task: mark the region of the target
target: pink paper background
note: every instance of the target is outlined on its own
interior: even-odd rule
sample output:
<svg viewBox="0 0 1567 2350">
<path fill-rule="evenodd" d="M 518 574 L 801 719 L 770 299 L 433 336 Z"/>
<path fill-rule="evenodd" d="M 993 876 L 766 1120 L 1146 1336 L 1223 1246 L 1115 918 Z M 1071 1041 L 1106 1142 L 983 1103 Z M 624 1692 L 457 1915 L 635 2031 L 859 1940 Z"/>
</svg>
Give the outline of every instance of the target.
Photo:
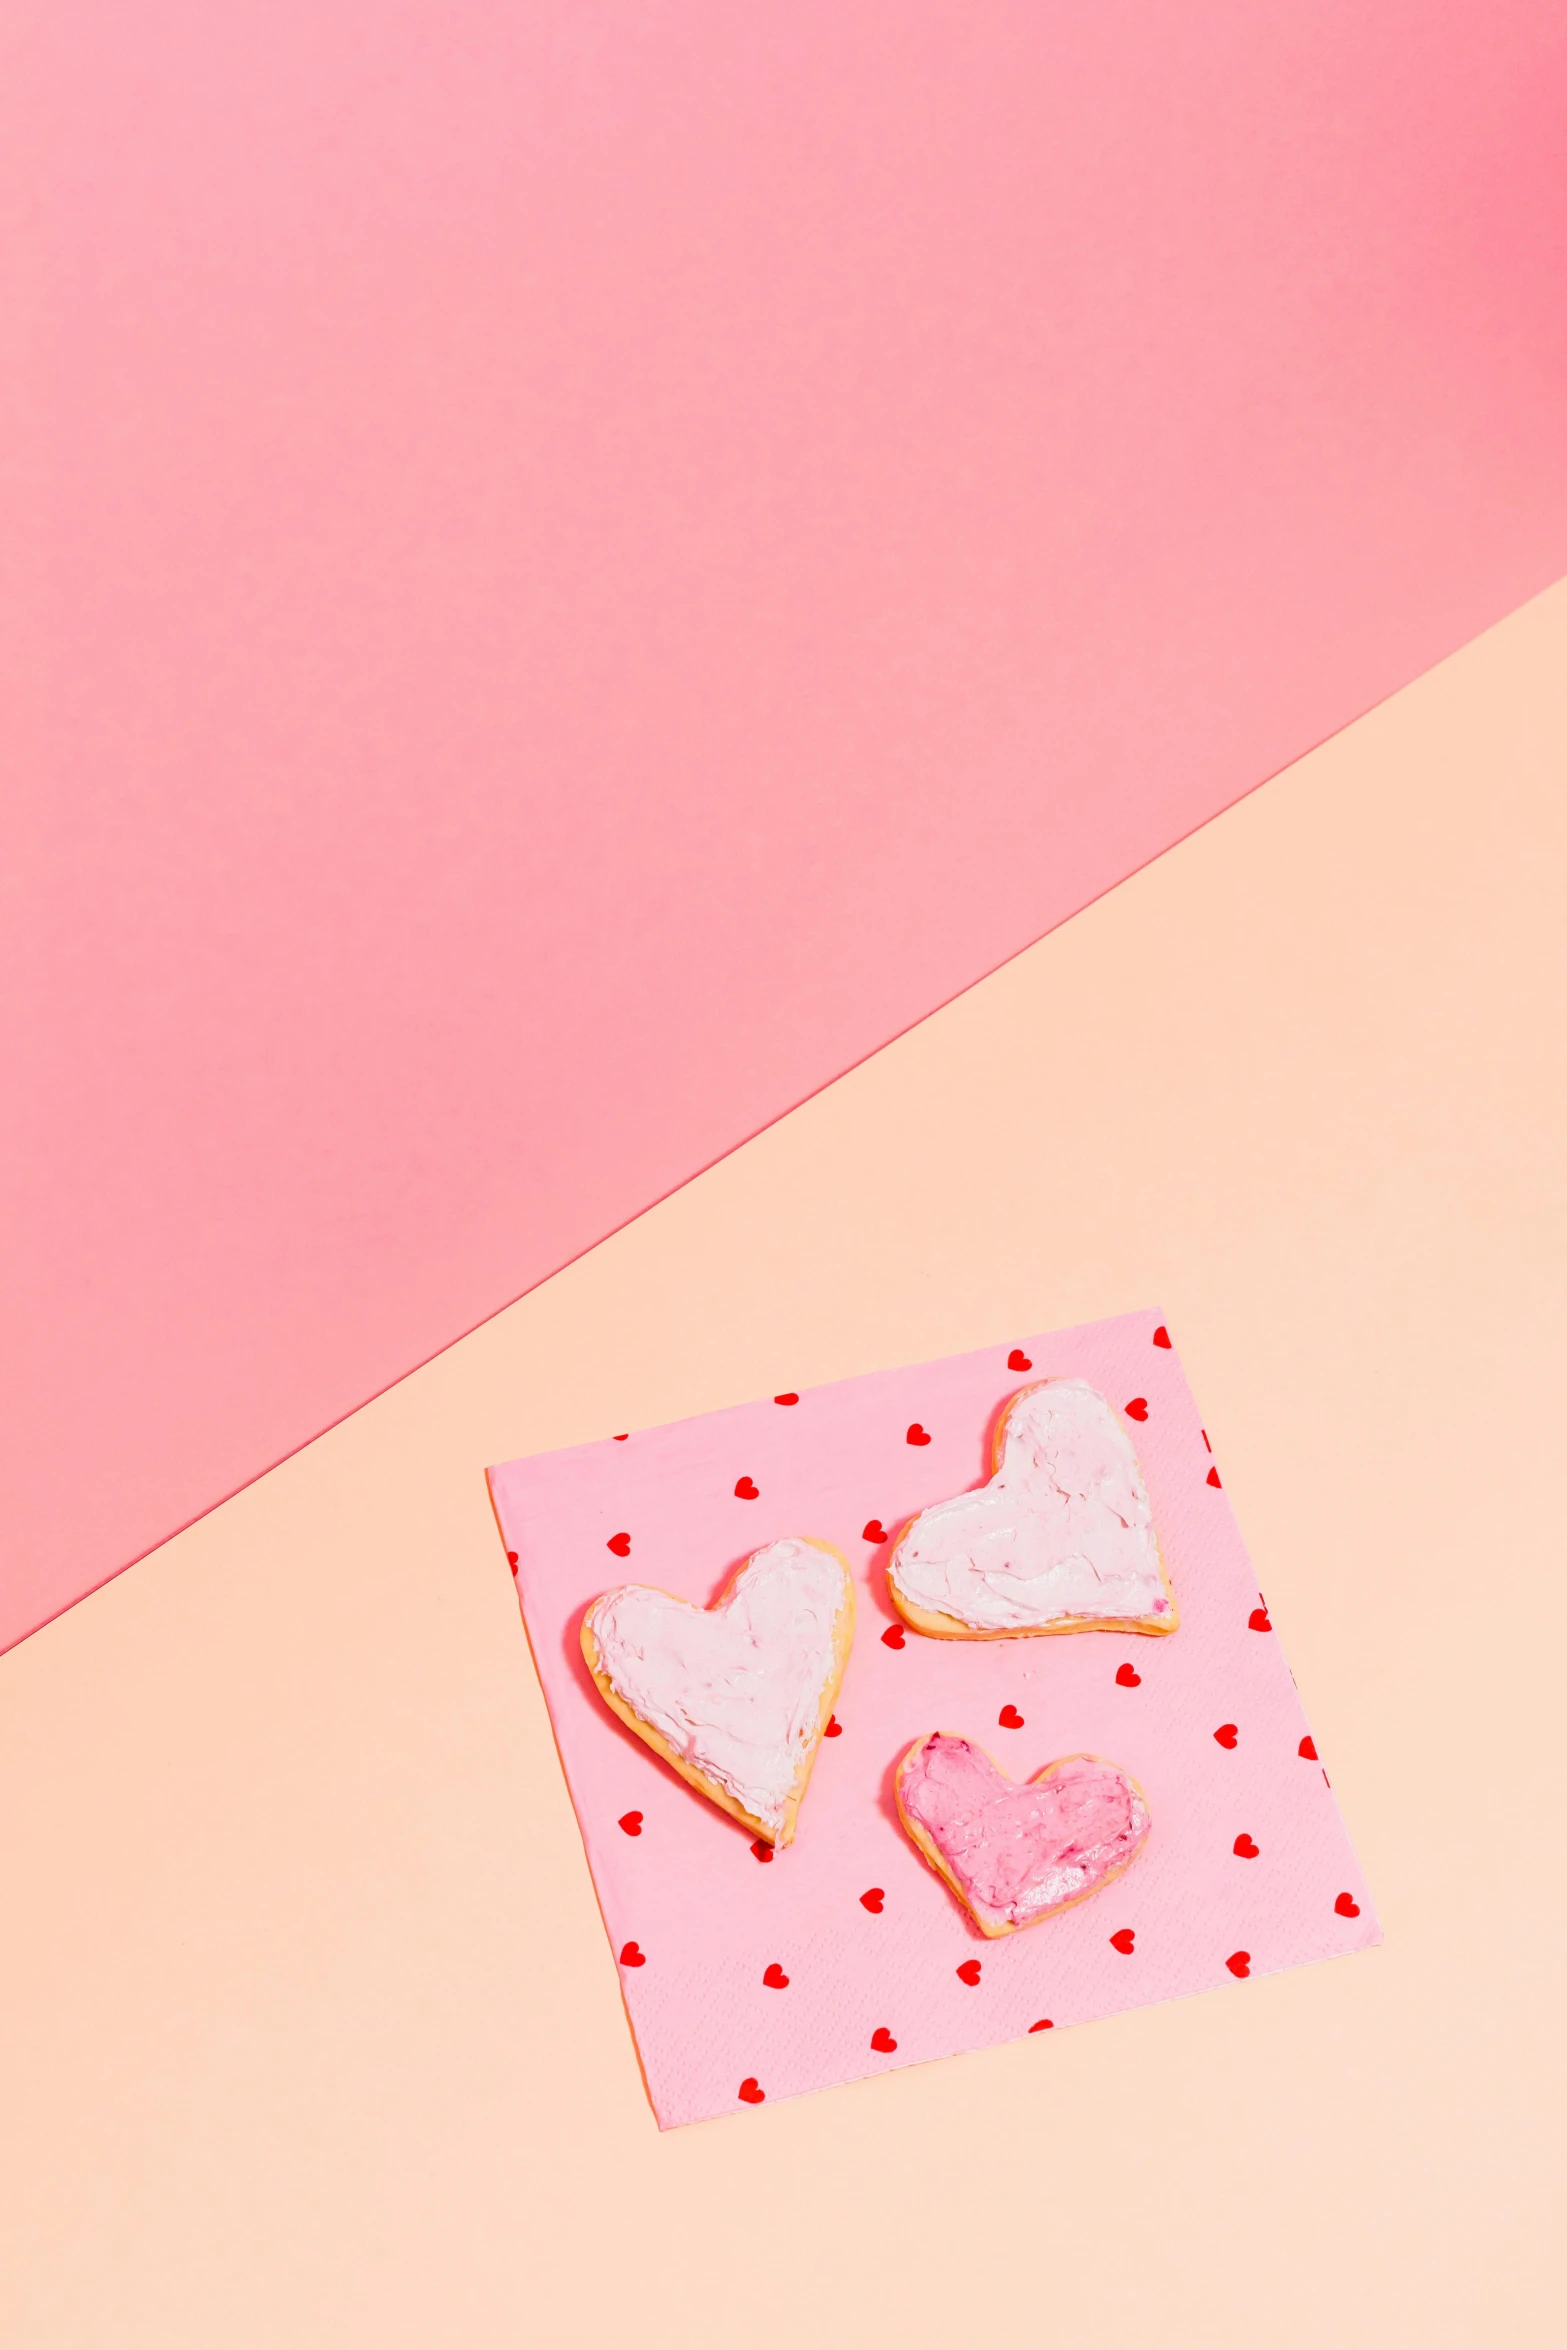
<svg viewBox="0 0 1567 2350">
<path fill-rule="evenodd" d="M 0 83 L 0 207 L 9 225 L 6 526 L 25 600 L 5 602 L 7 1020 L 1 1641 L 20 1636 L 1534 592 L 1567 566 L 1567 269 L 1559 146 L 1567 51 L 1561 0 L 1208 0 L 953 8 L 944 0 L 801 0 L 787 8 L 438 0 L 25 0 Z"/>
<path fill-rule="evenodd" d="M 1253 1976 L 1367 1947 L 1381 1936 L 1323 1768 L 1298 1754 L 1309 1725 L 1275 1634 L 1248 1628 L 1260 1594 L 1175 1352 L 1151 1343 L 1160 1316 L 1138 1314 L 804 1392 L 792 1408 L 766 1401 L 491 1469 L 491 1484 L 607 1929 L 616 1952 L 635 1939 L 646 1961 L 620 1973 L 654 2107 L 664 2127 L 739 2109 L 738 2083 L 754 2075 L 770 2100 L 1024 2035 L 1043 2016 L 1058 2027 L 1237 1981 L 1224 1961 L 1245 1949 Z M 893 1535 L 903 1517 L 987 1475 L 995 1411 L 1025 1376 L 1006 1367 L 1016 1343 L 1039 1375 L 1081 1373 L 1119 1404 L 1145 1397 L 1149 1416 L 1135 1437 L 1183 1622 L 1168 1640 L 1099 1634 L 1036 1641 L 886 1645 L 885 1552 L 860 1538 L 873 1516 Z M 576 1640 L 583 1607 L 616 1580 L 640 1580 L 708 1604 L 744 1555 L 788 1532 L 823 1534 L 846 1552 L 857 1575 L 859 1626 L 836 1712 L 843 1734 L 823 1741 L 793 1846 L 761 1865 L 745 1831 L 698 1797 L 601 1705 Z M 986 1941 L 904 1837 L 891 1802 L 891 1770 L 914 1737 L 938 1727 L 976 1738 L 1017 1779 L 1072 1751 L 1097 1752 L 1130 1770 L 1147 1792 L 1154 1830 L 1127 1877 L 1074 1909 L 1001 1941 Z M 633 1537 L 624 1565 L 604 1547 L 621 1530 Z M 895 2055 L 871 2051 L 878 2026 L 897 2040 Z M 967 1986 L 955 1968 L 977 1956 L 982 1981 Z M 1108 1941 L 1123 1926 L 1136 1934 L 1130 1957 Z M 1023 1713 L 1021 1731 L 997 1726 L 1005 1704 Z M 775 1961 L 790 1979 L 782 1992 L 761 1979 Z M 1243 1831 L 1261 1848 L 1252 1861 L 1233 1853 Z M 1131 1690 L 1114 1681 L 1124 1660 L 1142 1676 Z M 644 1814 L 634 1839 L 617 1825 L 629 1809 Z M 886 1893 L 880 1915 L 858 1897 L 874 1885 Z M 1334 1912 L 1343 1891 L 1359 1900 L 1358 1918 Z M 1212 1736 L 1226 1722 L 1239 1731 L 1233 1751 Z M 761 1489 L 755 1502 L 733 1494 L 746 1475 Z M 932 1441 L 907 1443 L 914 1420 Z"/>
</svg>

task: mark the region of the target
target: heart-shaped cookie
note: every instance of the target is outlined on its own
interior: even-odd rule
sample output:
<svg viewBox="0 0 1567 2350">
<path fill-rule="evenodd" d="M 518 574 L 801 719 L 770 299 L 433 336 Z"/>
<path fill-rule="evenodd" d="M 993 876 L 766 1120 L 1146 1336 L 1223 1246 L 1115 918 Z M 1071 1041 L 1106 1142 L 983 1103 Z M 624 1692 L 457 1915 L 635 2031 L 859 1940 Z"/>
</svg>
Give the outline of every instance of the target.
<svg viewBox="0 0 1567 2350">
<path fill-rule="evenodd" d="M 986 1751 L 965 1738 L 938 1732 L 923 1737 L 907 1751 L 897 1771 L 896 1798 L 900 1819 L 912 1842 L 953 1891 L 987 1937 L 999 1937 L 1039 1921 L 1091 1896 L 1122 1875 L 1143 1848 L 1151 1825 L 1146 1801 L 1137 1782 L 1119 1767 L 1093 1755 L 1075 1755 L 1050 1763 L 1025 1784 L 1006 1777 Z"/>
<path fill-rule="evenodd" d="M 1128 1430 L 1104 1396 L 1082 1379 L 1059 1377 L 1023 1389 L 1010 1398 L 996 1430 L 990 1482 L 925 1509 L 902 1530 L 888 1565 L 889 1585 L 896 1608 L 913 1628 L 928 1635 L 956 1639 L 987 1639 L 1096 1630 L 1167 1635 L 1180 1620 L 1155 1533 L 1149 1501 Z"/>
<path fill-rule="evenodd" d="M 631 1584 L 608 1592 L 591 1603 L 580 1630 L 584 1656 L 605 1704 L 693 1787 L 773 1847 L 787 1846 L 817 1751 L 833 1710 L 853 1636 L 855 1600 L 847 1563 L 833 1546 L 810 1537 L 786 1537 L 758 1550 L 743 1564 L 713 1607 L 705 1609 L 661 1590 Z"/>
</svg>

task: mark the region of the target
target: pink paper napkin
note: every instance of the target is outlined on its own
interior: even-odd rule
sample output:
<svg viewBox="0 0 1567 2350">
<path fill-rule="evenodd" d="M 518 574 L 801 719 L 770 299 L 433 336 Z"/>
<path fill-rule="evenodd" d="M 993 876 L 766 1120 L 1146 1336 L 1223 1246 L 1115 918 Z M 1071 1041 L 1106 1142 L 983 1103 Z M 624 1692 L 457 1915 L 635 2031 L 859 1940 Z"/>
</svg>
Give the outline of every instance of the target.
<svg viewBox="0 0 1567 2350">
<path fill-rule="evenodd" d="M 656 2114 L 667 2127 L 1209 1988 L 1374 1945 L 1381 1933 L 1181 1369 L 1157 1316 L 1138 1314 L 770 1400 L 491 1469 L 491 1487 Z M 607 1711 L 582 1664 L 577 1633 L 586 1605 L 611 1584 L 639 1580 L 708 1605 L 752 1550 L 788 1533 L 823 1535 L 845 1551 L 856 1574 L 859 1622 L 830 1737 L 823 1742 L 792 1846 L 764 1860 L 744 1830 L 695 1794 Z M 1105 1634 L 968 1644 L 928 1640 L 901 1628 L 886 1591 L 887 1539 L 920 1507 L 986 1480 L 997 1410 L 1027 1380 L 1068 1373 L 1086 1377 L 1130 1417 L 1182 1623 L 1170 1639 Z M 1125 1877 L 1073 1909 L 1000 1941 L 986 1940 L 901 1832 L 892 1798 L 892 1772 L 910 1742 L 933 1728 L 972 1737 L 1018 1780 L 1062 1755 L 1086 1750 L 1122 1764 L 1144 1786 L 1154 1826 L 1145 1852 Z"/>
</svg>

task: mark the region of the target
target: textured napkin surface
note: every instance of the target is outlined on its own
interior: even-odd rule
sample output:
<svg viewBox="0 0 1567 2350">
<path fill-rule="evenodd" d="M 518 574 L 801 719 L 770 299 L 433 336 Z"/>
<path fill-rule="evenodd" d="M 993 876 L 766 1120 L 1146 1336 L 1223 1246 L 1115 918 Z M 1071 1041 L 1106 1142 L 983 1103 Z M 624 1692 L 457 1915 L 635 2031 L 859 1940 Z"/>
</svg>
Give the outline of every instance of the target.
<svg viewBox="0 0 1567 2350">
<path fill-rule="evenodd" d="M 667 2127 L 927 2060 L 1219 1986 L 1241 1996 L 1249 1977 L 1371 1946 L 1381 1933 L 1176 1353 L 1151 1312 L 1045 1334 L 493 1468 L 491 1486 L 656 2114 Z M 761 1862 L 746 1832 L 692 1792 L 603 1707 L 581 1660 L 577 1629 L 588 1602 L 613 1584 L 634 1579 L 708 1605 L 751 1551 L 789 1532 L 822 1535 L 846 1552 L 856 1577 L 860 1621 L 835 1715 L 839 1733 L 823 1741 L 793 1846 Z M 978 1643 L 882 1638 L 899 1624 L 886 1592 L 887 1541 L 914 1510 L 985 1480 L 997 1411 L 1024 1382 L 1067 1373 L 1088 1378 L 1136 1421 L 1136 1444 L 1182 1620 L 1169 1639 L 1103 1634 Z M 1154 1824 L 1145 1853 L 1124 1878 L 1075 1908 L 1001 1941 L 986 1940 L 901 1832 L 891 1775 L 910 1742 L 935 1728 L 975 1738 L 1018 1780 L 1065 1753 L 1092 1752 L 1122 1765 L 1143 1784 Z"/>
</svg>

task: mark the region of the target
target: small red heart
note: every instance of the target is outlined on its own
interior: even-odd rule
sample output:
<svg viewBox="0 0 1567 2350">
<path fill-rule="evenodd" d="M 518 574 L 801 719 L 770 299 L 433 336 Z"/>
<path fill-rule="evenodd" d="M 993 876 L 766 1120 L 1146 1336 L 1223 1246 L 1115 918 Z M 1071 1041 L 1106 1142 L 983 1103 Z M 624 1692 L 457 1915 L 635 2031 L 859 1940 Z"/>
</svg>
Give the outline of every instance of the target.
<svg viewBox="0 0 1567 2350">
<path fill-rule="evenodd" d="M 759 2104 L 765 2101 L 765 2093 L 754 2076 L 749 2076 L 739 2084 L 738 2095 L 741 2100 L 750 2104 Z"/>
<path fill-rule="evenodd" d="M 1007 1359 L 1007 1367 L 1013 1372 L 1026 1372 L 1033 1367 L 1032 1360 L 1019 1348 L 1013 1348 Z"/>
<path fill-rule="evenodd" d="M 971 1958 L 958 1965 L 955 1971 L 959 1979 L 971 1987 L 978 1985 L 981 1977 L 981 1962 L 977 1959 Z"/>
<path fill-rule="evenodd" d="M 614 1435 L 612 1441 L 623 1442 L 628 1441 L 629 1432 Z"/>
<path fill-rule="evenodd" d="M 885 1543 L 889 1538 L 886 1530 L 878 1518 L 870 1518 L 863 1529 L 862 1537 L 865 1541 L 877 1545 Z"/>
<path fill-rule="evenodd" d="M 835 1716 L 831 1716 L 823 1734 L 825 1737 L 834 1738 L 842 1735 L 842 1726 Z"/>
<path fill-rule="evenodd" d="M 797 1404 L 799 1400 L 798 1392 L 790 1391 L 775 1395 L 774 1400 L 776 1405 L 785 1406 L 792 1406 Z"/>
<path fill-rule="evenodd" d="M 513 1551 L 508 1551 L 507 1555 L 508 1563 L 514 1573 L 516 1573 L 519 1565 L 519 1555 Z"/>
<path fill-rule="evenodd" d="M 1236 1838 L 1233 1848 L 1235 1856 L 1250 1859 L 1260 1856 L 1260 1848 L 1248 1833 L 1242 1833 Z"/>
<path fill-rule="evenodd" d="M 1221 1488 L 1221 1481 L 1215 1466 L 1208 1471 L 1206 1483 L 1212 1487 Z"/>
<path fill-rule="evenodd" d="M 1271 1631 L 1271 1623 L 1265 1604 L 1251 1611 L 1248 1618 L 1248 1628 L 1261 1633 Z"/>
<path fill-rule="evenodd" d="M 881 1636 L 883 1644 L 892 1649 L 901 1650 L 905 1644 L 904 1627 L 900 1624 L 893 1624 L 886 1628 Z"/>
<path fill-rule="evenodd" d="M 646 1963 L 644 1954 L 635 1940 L 630 1940 L 623 1948 L 620 1954 L 620 1962 L 623 1966 L 635 1968 L 641 1967 Z"/>
<path fill-rule="evenodd" d="M 1011 1729 L 1019 1729 L 1025 1726 L 1024 1719 L 1013 1704 L 1009 1703 L 1002 1709 L 998 1718 L 999 1726 Z"/>
<path fill-rule="evenodd" d="M 1033 2033 L 1054 2028 L 1052 2019 L 1047 2018 L 1037 2020 L 1028 2027 L 1029 2032 Z"/>
<path fill-rule="evenodd" d="M 931 1440 L 930 1436 L 919 1422 L 911 1423 L 906 1433 L 906 1442 L 912 1446 L 923 1446 L 929 1444 Z"/>
<path fill-rule="evenodd" d="M 759 1489 L 749 1475 L 739 1478 L 734 1489 L 735 1497 L 747 1500 L 759 1498 Z"/>
<path fill-rule="evenodd" d="M 621 1816 L 618 1823 L 622 1830 L 629 1836 L 635 1837 L 641 1835 L 644 1815 L 640 1810 L 632 1810 Z"/>
<path fill-rule="evenodd" d="M 1138 1397 L 1128 1402 L 1124 1408 L 1126 1416 L 1138 1422 L 1146 1422 L 1148 1415 L 1148 1406 L 1146 1398 Z"/>
<path fill-rule="evenodd" d="M 1214 1740 L 1227 1750 L 1233 1750 L 1237 1744 L 1238 1728 L 1234 1723 L 1226 1723 L 1213 1732 Z"/>
<path fill-rule="evenodd" d="M 1133 1688 L 1141 1685 L 1141 1676 L 1130 1662 L 1124 1662 L 1118 1667 L 1115 1677 L 1116 1685 L 1126 1688 Z"/>
<path fill-rule="evenodd" d="M 883 1910 L 885 1898 L 884 1889 L 877 1887 L 869 1889 L 859 1897 L 862 1906 L 870 1913 L 880 1915 Z"/>
<path fill-rule="evenodd" d="M 790 1979 L 777 1962 L 773 1962 L 764 1970 L 763 1980 L 764 1986 L 777 1990 L 781 1990 L 789 1986 Z"/>
<path fill-rule="evenodd" d="M 631 1538 L 628 1532 L 622 1531 L 610 1536 L 606 1546 L 609 1551 L 618 1557 L 623 1558 L 627 1556 L 631 1547 Z"/>
<path fill-rule="evenodd" d="M 1318 1761 L 1319 1757 L 1312 1738 L 1309 1734 L 1300 1741 L 1298 1749 L 1299 1758 Z"/>
<path fill-rule="evenodd" d="M 1164 1325 L 1160 1325 L 1153 1334 L 1152 1343 L 1157 1346 L 1167 1349 L 1171 1347 L 1171 1341 L 1167 1329 Z"/>
<path fill-rule="evenodd" d="M 1135 1930 L 1130 1928 L 1122 1928 L 1109 1937 L 1111 1947 L 1123 1955 L 1132 1955 L 1134 1948 Z"/>
<path fill-rule="evenodd" d="M 885 2027 L 878 2027 L 872 2036 L 870 2044 L 873 2050 L 880 2053 L 895 2053 L 898 2043 Z"/>
<path fill-rule="evenodd" d="M 763 1840 L 759 1839 L 753 1841 L 750 1848 L 757 1861 L 763 1863 L 771 1863 L 774 1858 L 774 1848 Z"/>
<path fill-rule="evenodd" d="M 1360 1906 L 1348 1892 L 1342 1892 L 1337 1896 L 1334 1906 L 1337 1915 L 1347 1918 L 1352 1918 L 1360 1915 Z"/>
<path fill-rule="evenodd" d="M 1249 1975 L 1250 1953 L 1244 1950 L 1240 1950 L 1233 1953 L 1226 1959 L 1225 1963 L 1230 1972 L 1238 1978 L 1244 1979 Z"/>
</svg>

